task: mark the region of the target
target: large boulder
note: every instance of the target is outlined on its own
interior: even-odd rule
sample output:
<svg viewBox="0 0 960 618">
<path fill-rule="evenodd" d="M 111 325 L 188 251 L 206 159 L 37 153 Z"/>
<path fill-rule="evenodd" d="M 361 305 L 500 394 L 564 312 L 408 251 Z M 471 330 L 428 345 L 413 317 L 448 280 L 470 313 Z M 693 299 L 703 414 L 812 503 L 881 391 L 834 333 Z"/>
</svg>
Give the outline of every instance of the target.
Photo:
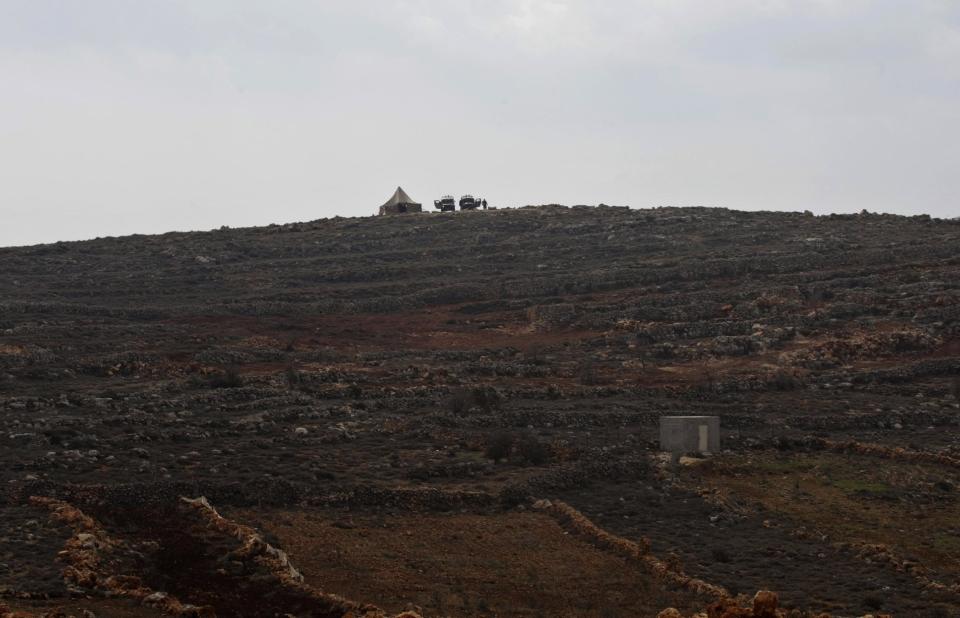
<svg viewBox="0 0 960 618">
<path fill-rule="evenodd" d="M 771 591 L 761 590 L 756 593 L 753 600 L 753 614 L 754 618 L 777 618 L 777 611 L 779 603 L 779 599 L 776 593 Z"/>
</svg>

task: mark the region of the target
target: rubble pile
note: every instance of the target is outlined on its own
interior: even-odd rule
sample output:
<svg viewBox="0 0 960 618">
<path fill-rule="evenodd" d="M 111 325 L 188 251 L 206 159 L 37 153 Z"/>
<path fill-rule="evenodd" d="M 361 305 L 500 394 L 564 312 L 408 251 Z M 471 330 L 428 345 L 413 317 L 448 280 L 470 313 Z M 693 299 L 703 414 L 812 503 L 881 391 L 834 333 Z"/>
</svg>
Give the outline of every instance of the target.
<svg viewBox="0 0 960 618">
<path fill-rule="evenodd" d="M 819 613 L 813 614 L 797 610 L 787 610 L 780 608 L 778 595 L 774 592 L 763 590 L 757 592 L 749 603 L 745 604 L 738 600 L 729 598 L 721 599 L 710 604 L 705 611 L 694 614 L 687 618 L 831 618 L 829 613 Z M 657 618 L 685 618 L 683 614 L 674 608 L 668 608 L 659 613 Z M 865 614 L 859 618 L 893 618 L 887 614 Z"/>
<path fill-rule="evenodd" d="M 35 497 L 30 500 L 36 505 L 50 509 L 52 517 L 72 526 L 76 533 L 67 543 L 60 557 L 67 565 L 63 573 L 65 580 L 79 589 L 103 594 L 128 598 L 157 608 L 167 614 L 184 618 L 211 618 L 216 615 L 210 607 L 185 604 L 167 593 L 155 591 L 145 586 L 140 576 L 118 573 L 125 566 L 129 566 L 129 558 L 121 554 L 138 553 L 137 549 L 113 538 L 91 518 L 78 509 L 67 503 L 49 498 Z"/>
</svg>

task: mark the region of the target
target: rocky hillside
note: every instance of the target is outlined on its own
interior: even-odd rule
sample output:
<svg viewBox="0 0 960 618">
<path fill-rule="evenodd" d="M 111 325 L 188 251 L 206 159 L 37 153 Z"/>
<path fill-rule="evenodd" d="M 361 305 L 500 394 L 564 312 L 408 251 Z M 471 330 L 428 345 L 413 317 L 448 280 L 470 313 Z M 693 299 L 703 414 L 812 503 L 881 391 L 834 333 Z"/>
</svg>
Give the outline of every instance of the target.
<svg viewBox="0 0 960 618">
<path fill-rule="evenodd" d="M 945 558 L 955 546 L 953 475 L 936 466 L 960 457 L 960 221 L 869 214 L 834 216 L 695 208 L 631 209 L 544 206 L 507 210 L 328 220 L 255 228 L 126 237 L 0 250 L 0 536 L 0 589 L 29 595 L 68 595 L 54 562 L 64 529 L 36 511 L 25 528 L 30 495 L 61 499 L 90 510 L 117 534 L 135 534 L 115 511 L 151 499 L 159 505 L 205 494 L 218 508 L 305 509 L 342 524 L 344 508 L 378 519 L 385 512 L 469 512 L 484 517 L 529 505 L 533 499 L 562 499 L 618 535 L 648 546 L 689 575 L 738 594 L 773 588 L 787 607 L 852 615 L 870 610 L 960 612 L 957 590 L 924 586 L 960 576 Z M 848 550 L 855 542 L 896 543 L 877 521 L 813 534 L 803 495 L 825 496 L 851 513 L 885 504 L 901 527 L 921 510 L 933 527 L 929 543 L 901 547 L 928 568 L 925 582 Z M 664 472 L 655 459 L 660 414 L 720 414 L 727 462 L 711 474 Z M 867 478 L 861 450 L 810 459 L 812 468 L 783 467 L 774 454 L 854 441 L 920 450 L 928 463 L 917 486 L 917 470 Z M 414 599 L 378 598 L 377 603 L 395 613 L 414 605 L 428 615 L 475 615 L 477 603 L 430 580 Z M 738 480 L 747 475 L 784 492 L 775 479 L 794 478 L 797 494 L 758 495 Z M 487 580 L 483 602 L 497 615 L 525 615 L 540 603 L 535 594 L 511 609 L 491 599 Z M 699 603 L 670 586 L 679 608 Z M 834 479 L 829 487 L 799 489 L 822 478 Z"/>
</svg>

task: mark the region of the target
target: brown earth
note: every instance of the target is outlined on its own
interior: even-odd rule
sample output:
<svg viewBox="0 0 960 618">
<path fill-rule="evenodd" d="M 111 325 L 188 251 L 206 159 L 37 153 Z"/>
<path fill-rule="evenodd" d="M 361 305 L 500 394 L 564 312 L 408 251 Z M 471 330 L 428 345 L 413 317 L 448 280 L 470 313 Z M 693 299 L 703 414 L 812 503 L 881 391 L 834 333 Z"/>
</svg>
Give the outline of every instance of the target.
<svg viewBox="0 0 960 618">
<path fill-rule="evenodd" d="M 844 614 L 887 611 L 906 616 L 958 615 L 960 603 L 949 590 L 931 590 L 913 573 L 852 545 L 882 545 L 904 560 L 917 560 L 938 583 L 955 584 L 954 473 L 933 462 L 916 468 L 854 452 L 841 456 L 809 451 L 809 439 L 855 440 L 959 457 L 960 448 L 960 225 L 957 221 L 869 214 L 819 217 L 798 213 L 747 213 L 718 209 L 541 208 L 443 215 L 329 220 L 250 229 L 144 236 L 0 249 L 0 586 L 8 597 L 27 594 L 67 597 L 56 556 L 65 532 L 27 512 L 30 495 L 59 496 L 88 509 L 127 539 L 150 521 L 121 517 L 133 505 L 165 510 L 181 496 L 203 496 L 273 530 L 277 512 L 321 518 L 346 507 L 373 533 L 410 523 L 411 541 L 397 548 L 431 560 L 425 547 L 462 556 L 478 548 L 432 538 L 430 526 L 459 516 L 499 529 L 534 498 L 562 498 L 613 533 L 637 541 L 648 536 L 654 553 L 680 562 L 689 574 L 751 596 L 759 588 L 777 589 L 785 606 Z M 719 414 L 726 453 L 710 467 L 663 471 L 656 462 L 658 417 L 668 414 Z M 458 575 L 503 616 L 511 615 L 501 597 L 527 608 L 507 577 L 483 579 L 481 563 L 467 560 Z M 458 580 L 438 578 L 436 588 L 404 594 L 394 579 L 386 593 L 370 582 L 358 600 L 396 609 L 413 597 L 461 608 L 446 596 Z M 370 547 L 357 572 L 373 572 L 387 561 Z M 540 567 L 566 582 L 574 573 L 542 556 Z M 312 541 L 284 528 L 283 544 L 295 548 Z M 575 611 L 592 616 L 604 609 L 598 598 Z M 158 585 L 181 586 L 181 582 L 150 570 Z M 581 577 L 600 582 L 592 567 Z"/>
<path fill-rule="evenodd" d="M 795 535 L 825 537 L 831 542 L 867 546 L 880 546 L 923 569 L 925 576 L 937 581 L 955 583 L 960 577 L 960 506 L 956 490 L 960 481 L 960 471 L 942 466 L 886 461 L 879 465 L 868 458 L 837 453 L 759 454 L 718 459 L 690 469 L 691 481 L 738 503 L 758 506 L 766 517 L 787 518 L 796 526 Z"/>
<path fill-rule="evenodd" d="M 39 615 L 52 612 L 61 612 L 66 615 L 83 616 L 83 611 L 88 611 L 99 617 L 116 618 L 160 618 L 165 615 L 157 609 L 132 604 L 126 601 L 119 600 L 89 599 L 82 599 L 73 601 L 35 601 L 23 602 L 5 601 L 12 611 L 25 613 L 31 615 Z"/>
<path fill-rule="evenodd" d="M 320 588 L 338 591 L 352 598 L 364 598 L 391 611 L 415 608 L 430 616 L 650 616 L 669 605 L 689 606 L 687 596 L 668 592 L 638 567 L 567 534 L 554 520 L 539 513 L 513 512 L 500 515 L 449 514 L 431 515 L 373 515 L 362 513 L 302 509 L 296 510 L 240 510 L 231 515 L 255 522 L 280 542 L 303 572 L 307 583 Z"/>
</svg>

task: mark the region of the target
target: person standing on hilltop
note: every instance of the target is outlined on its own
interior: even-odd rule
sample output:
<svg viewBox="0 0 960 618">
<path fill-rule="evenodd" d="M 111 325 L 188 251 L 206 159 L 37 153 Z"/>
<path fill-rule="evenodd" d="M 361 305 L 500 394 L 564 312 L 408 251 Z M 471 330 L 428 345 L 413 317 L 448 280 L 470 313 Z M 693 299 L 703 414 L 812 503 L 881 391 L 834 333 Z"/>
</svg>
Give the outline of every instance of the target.
<svg viewBox="0 0 960 618">
<path fill-rule="evenodd" d="M 482 209 L 486 210 L 487 208 L 487 202 L 485 198 L 481 200 L 481 203 Z"/>
</svg>

